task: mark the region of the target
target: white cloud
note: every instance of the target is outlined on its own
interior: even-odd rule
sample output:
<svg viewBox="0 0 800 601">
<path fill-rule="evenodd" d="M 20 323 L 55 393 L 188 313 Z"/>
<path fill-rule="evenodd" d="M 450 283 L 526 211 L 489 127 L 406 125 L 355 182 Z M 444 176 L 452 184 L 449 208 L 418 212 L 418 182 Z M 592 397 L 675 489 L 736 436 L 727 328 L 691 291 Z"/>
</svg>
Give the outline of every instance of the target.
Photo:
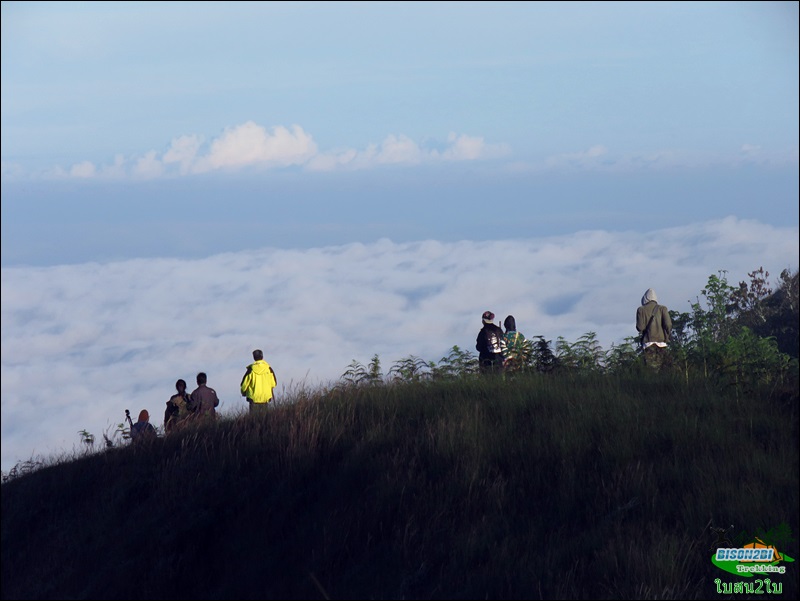
<svg viewBox="0 0 800 601">
<path fill-rule="evenodd" d="M 430 164 L 443 161 L 467 161 L 489 159 L 504 156 L 512 152 L 507 144 L 487 144 L 482 137 L 475 137 L 450 132 L 447 139 L 447 146 L 442 150 L 424 148 L 407 136 L 391 134 L 384 139 L 380 145 L 370 144 L 362 151 L 351 149 L 340 149 L 315 156 L 307 165 L 310 170 L 329 171 L 336 169 L 365 169 L 387 164 L 404 165 Z"/>
<path fill-rule="evenodd" d="M 730 218 L 652 232 L 615 233 L 592 231 L 556 237 L 509 241 L 444 243 L 435 241 L 398 244 L 388 241 L 303 250 L 266 249 L 217 255 L 200 260 L 138 260 L 40 268 L 2 268 L 2 468 L 6 471 L 18 461 L 72 447 L 84 427 L 99 437 L 106 428 L 122 421 L 124 409 L 148 409 L 158 425 L 177 378 L 193 382 L 196 372 L 206 370 L 228 413 L 244 406 L 237 387 L 253 348 L 262 348 L 279 376 L 279 394 L 303 381 L 310 386 L 337 380 L 353 358 L 365 364 L 378 353 L 386 372 L 396 360 L 412 355 L 437 362 L 454 344 L 472 352 L 483 310 L 490 309 L 501 319 L 512 313 L 524 335 L 573 341 L 592 330 L 606 349 L 634 333 L 633 318 L 643 291 L 652 286 L 668 308 L 685 312 L 711 276 L 724 269 L 733 285 L 761 266 L 776 275 L 783 268 L 797 269 L 798 227 L 780 228 Z"/>
<path fill-rule="evenodd" d="M 184 176 L 220 170 L 234 171 L 249 168 L 269 169 L 298 166 L 315 171 L 352 170 L 373 168 L 383 165 L 413 165 L 446 161 L 467 161 L 497 158 L 511 153 L 508 144 L 487 144 L 483 137 L 452 133 L 448 135 L 446 147 L 442 150 L 424 148 L 405 134 L 389 134 L 378 144 L 370 144 L 362 150 L 344 147 L 321 153 L 311 135 L 298 125 L 273 127 L 270 131 L 252 121 L 227 128 L 208 145 L 207 152 L 203 154 L 203 135 L 183 135 L 173 139 L 164 153 L 151 150 L 126 162 L 120 154 L 116 156 L 113 165 L 97 167 L 88 160 L 75 165 L 66 173 L 59 167 L 49 170 L 49 177 L 57 177 L 121 179 L 129 176 L 138 179 L 152 179 L 177 174 Z M 22 175 L 20 168 L 12 169 L 10 164 L 3 163 L 3 179 L 19 179 Z"/>
<path fill-rule="evenodd" d="M 271 134 L 263 127 L 249 121 L 241 125 L 226 129 L 223 134 L 212 142 L 209 154 L 194 162 L 193 171 L 199 173 L 222 168 L 239 168 L 254 165 L 278 166 L 299 165 L 305 163 L 317 153 L 317 146 L 312 137 L 297 125 L 293 125 L 290 130 L 282 126 L 273 127 Z"/>
<path fill-rule="evenodd" d="M 88 161 L 83 161 L 83 162 L 73 165 L 70 169 L 69 173 L 71 177 L 80 178 L 90 178 L 94 177 L 96 173 L 96 169 L 94 164 Z"/>
<path fill-rule="evenodd" d="M 163 161 L 165 164 L 178 163 L 181 175 L 188 174 L 202 143 L 202 137 L 197 135 L 184 135 L 172 140 L 169 150 L 164 154 Z"/>
<path fill-rule="evenodd" d="M 137 160 L 133 170 L 134 176 L 147 179 L 154 179 L 164 174 L 164 165 L 157 157 L 155 151 L 151 151 Z"/>
<path fill-rule="evenodd" d="M 496 158 L 510 154 L 511 150 L 507 144 L 486 144 L 483 137 L 472 137 L 465 134 L 458 135 L 452 131 L 447 138 L 450 145 L 442 154 L 443 158 L 453 161 L 464 160 L 474 160 L 490 158 Z"/>
<path fill-rule="evenodd" d="M 125 160 L 123 155 L 116 155 L 113 164 L 102 168 L 101 174 L 103 178 L 119 179 L 125 176 Z"/>
<path fill-rule="evenodd" d="M 405 135 L 390 135 L 383 141 L 380 150 L 374 158 L 378 163 L 389 164 L 416 164 L 420 162 L 422 157 L 422 153 L 418 145 Z"/>
</svg>

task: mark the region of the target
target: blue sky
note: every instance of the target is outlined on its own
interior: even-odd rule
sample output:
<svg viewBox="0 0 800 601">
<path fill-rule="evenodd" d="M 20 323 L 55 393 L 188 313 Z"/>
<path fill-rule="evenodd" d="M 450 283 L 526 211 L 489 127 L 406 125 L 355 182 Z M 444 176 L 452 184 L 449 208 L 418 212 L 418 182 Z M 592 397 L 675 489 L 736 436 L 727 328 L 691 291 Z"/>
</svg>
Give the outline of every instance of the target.
<svg viewBox="0 0 800 601">
<path fill-rule="evenodd" d="M 798 4 L 794 2 L 321 2 L 3 2 L 0 143 L 2 166 L 2 469 L 40 448 L 63 448 L 84 427 L 98 432 L 127 405 L 133 411 L 143 404 L 159 422 L 175 380 L 205 370 L 234 408 L 236 384 L 253 348 L 262 347 L 284 382 L 324 382 L 338 377 L 353 358 L 366 363 L 377 352 L 388 363 L 413 353 L 435 361 L 454 344 L 472 349 L 481 312 L 513 313 L 523 333 L 570 340 L 594 330 L 606 347 L 630 335 L 634 311 L 643 291 L 652 286 L 669 307 L 685 311 L 711 275 L 725 269 L 734 284 L 762 265 L 774 275 L 798 266 Z M 28 380 L 47 367 L 58 354 L 57 380 L 32 393 Z M 288 349 L 273 339 L 275 332 L 301 331 Z"/>
</svg>

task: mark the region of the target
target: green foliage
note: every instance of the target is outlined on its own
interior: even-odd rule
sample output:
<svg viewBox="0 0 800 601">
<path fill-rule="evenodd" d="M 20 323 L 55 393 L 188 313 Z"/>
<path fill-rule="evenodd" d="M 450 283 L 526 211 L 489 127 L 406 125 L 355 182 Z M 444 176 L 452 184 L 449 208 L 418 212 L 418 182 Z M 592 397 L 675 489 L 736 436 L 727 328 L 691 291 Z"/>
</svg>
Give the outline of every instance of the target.
<svg viewBox="0 0 800 601">
<path fill-rule="evenodd" d="M 629 336 L 624 339 L 623 343 L 617 345 L 613 344 L 606 356 L 604 361 L 607 371 L 611 373 L 624 373 L 632 371 L 639 366 L 640 361 L 638 340 L 638 336 Z"/>
<path fill-rule="evenodd" d="M 760 268 L 748 274 L 751 283 L 740 282 L 738 288 L 729 285 L 725 269 L 711 276 L 689 312 L 669 311 L 673 326 L 664 368 L 688 382 L 690 378 L 713 380 L 725 387 L 735 387 L 737 395 L 754 386 L 781 384 L 797 367 L 798 320 L 798 274 L 783 270 L 778 291 L 774 293 L 768 282 L 769 273 Z M 532 336 L 509 351 L 504 371 L 506 375 L 521 373 L 548 373 L 566 375 L 637 372 L 642 362 L 637 337 L 629 336 L 606 351 L 601 347 L 594 332 L 588 332 L 572 343 L 558 336 L 554 353 L 550 342 L 539 336 Z M 455 346 L 437 364 L 412 355 L 397 361 L 389 372 L 388 382 L 462 378 L 477 374 L 477 356 Z M 383 383 L 379 370 L 369 369 L 354 361 L 342 377 L 343 384 Z M 371 365 L 379 365 L 376 354 Z"/>
<path fill-rule="evenodd" d="M 694 331 L 695 339 L 702 343 L 709 344 L 722 341 L 730 334 L 730 323 L 728 319 L 730 296 L 735 289 L 728 284 L 725 270 L 719 270 L 719 276 L 710 275 L 706 286 L 701 293 L 705 299 L 706 305 L 704 309 L 699 298 L 696 303 L 691 304 L 692 312 L 691 327 Z"/>
<path fill-rule="evenodd" d="M 769 273 L 760 268 L 748 274 L 751 283 L 740 282 L 738 289 L 729 285 L 723 270 L 716 276 L 710 276 L 707 285 L 701 293 L 706 300 L 705 307 L 699 300 L 691 305 L 692 314 L 669 312 L 674 324 L 669 348 L 675 366 L 681 369 L 686 379 L 696 373 L 706 379 L 713 378 L 724 386 L 733 387 L 737 394 L 755 386 L 763 385 L 772 386 L 784 381 L 789 373 L 797 369 L 796 345 L 798 317 L 796 299 L 797 274 L 793 277 L 785 270 L 781 275 L 780 295 L 774 294 L 767 281 Z M 794 355 L 788 354 L 779 346 L 777 334 L 785 341 L 795 339 Z"/>
<path fill-rule="evenodd" d="M 411 355 L 395 362 L 389 372 L 389 376 L 392 381 L 403 381 L 412 382 L 430 379 L 432 376 L 433 365 L 414 355 Z"/>
<path fill-rule="evenodd" d="M 345 385 L 353 386 L 370 385 L 380 384 L 383 380 L 379 356 L 374 354 L 368 366 L 365 366 L 354 359 L 340 378 Z"/>
<path fill-rule="evenodd" d="M 765 301 L 768 312 L 767 322 L 764 329 L 756 332 L 760 334 L 765 334 L 775 337 L 780 351 L 787 354 L 796 359 L 800 350 L 800 339 L 798 335 L 800 327 L 800 320 L 798 320 L 800 289 L 800 274 L 796 271 L 793 275 L 787 270 L 783 270 L 780 275 L 780 287 L 774 294 Z"/>
<path fill-rule="evenodd" d="M 81 443 L 85 445 L 90 449 L 92 448 L 95 442 L 95 436 L 87 431 L 88 430 L 84 429 L 78 432 L 81 438 Z"/>
<path fill-rule="evenodd" d="M 784 380 L 790 369 L 791 360 L 789 356 L 781 353 L 774 338 L 759 338 L 748 327 L 743 327 L 737 334 L 728 338 L 726 342 L 715 349 L 718 354 L 715 358 L 715 371 L 725 384 L 735 387 L 737 391 L 752 389 L 761 385 L 773 385 Z"/>
<path fill-rule="evenodd" d="M 579 373 L 589 373 L 603 371 L 605 355 L 601 346 L 597 340 L 595 332 L 590 332 L 580 337 L 576 342 L 571 344 L 562 337 L 558 337 L 556 347 L 556 357 L 560 368 Z"/>
<path fill-rule="evenodd" d="M 537 372 L 544 373 L 552 373 L 559 365 L 559 361 L 551 347 L 551 341 L 547 341 L 541 336 L 536 336 L 532 338 L 533 342 L 532 365 Z"/>
<path fill-rule="evenodd" d="M 462 350 L 459 346 L 454 345 L 446 357 L 442 357 L 437 365 L 431 369 L 435 379 L 442 379 L 465 378 L 478 373 L 478 363 L 477 356 L 473 353 L 466 350 Z"/>
</svg>

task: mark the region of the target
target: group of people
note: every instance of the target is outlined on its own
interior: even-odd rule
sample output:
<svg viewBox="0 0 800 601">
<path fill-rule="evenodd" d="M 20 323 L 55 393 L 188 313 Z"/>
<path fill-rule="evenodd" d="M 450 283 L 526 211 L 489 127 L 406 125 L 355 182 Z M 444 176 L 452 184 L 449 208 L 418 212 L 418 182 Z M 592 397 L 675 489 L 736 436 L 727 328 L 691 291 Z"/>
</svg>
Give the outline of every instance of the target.
<svg viewBox="0 0 800 601">
<path fill-rule="evenodd" d="M 529 362 L 532 347 L 523 334 L 517 330 L 514 315 L 508 315 L 503 322 L 504 328 L 494 323 L 495 314 L 487 309 L 482 316 L 482 327 L 476 339 L 480 372 L 486 374 L 515 371 Z M 655 291 L 650 287 L 643 295 L 640 306 L 636 312 L 636 325 L 645 363 L 657 370 L 663 365 L 672 327 L 668 309 L 658 303 Z M 188 420 L 205 417 L 216 417 L 216 409 L 219 405 L 219 398 L 215 390 L 207 385 L 207 373 L 201 372 L 196 375 L 197 386 L 191 394 L 187 393 L 187 383 L 182 379 L 178 379 L 175 384 L 176 391 L 167 402 L 164 417 L 165 432 L 170 433 Z M 264 411 L 273 398 L 277 380 L 274 370 L 264 359 L 263 350 L 257 349 L 252 352 L 253 362 L 248 365 L 240 383 L 240 393 L 248 401 L 250 413 Z M 136 424 L 131 424 L 130 435 L 133 441 L 143 440 L 156 435 L 155 429 L 149 422 L 149 412 L 143 408 Z"/>
<path fill-rule="evenodd" d="M 189 420 L 216 417 L 216 409 L 220 402 L 216 391 L 207 385 L 207 374 L 201 371 L 196 377 L 197 386 L 189 395 L 185 380 L 179 379 L 175 382 L 176 393 L 172 395 L 166 403 L 164 418 L 164 427 L 165 433 L 173 432 Z M 253 362 L 248 365 L 240 383 L 240 392 L 249 404 L 251 413 L 266 409 L 274 396 L 274 389 L 277 385 L 277 379 L 273 369 L 264 359 L 263 350 L 257 349 L 252 352 Z M 137 423 L 131 424 L 130 433 L 131 440 L 135 442 L 156 436 L 156 430 L 149 422 L 149 412 L 144 408 L 140 413 Z"/>
<path fill-rule="evenodd" d="M 476 339 L 476 349 L 479 354 L 479 365 L 481 373 L 491 374 L 506 371 L 514 371 L 524 365 L 530 357 L 531 347 L 524 337 L 516 328 L 515 318 L 509 314 L 503 322 L 504 328 L 494 323 L 495 315 L 492 311 L 485 311 L 482 316 L 482 327 Z M 636 312 L 636 326 L 645 364 L 656 370 L 660 370 L 666 361 L 666 350 L 672 329 L 672 323 L 667 306 L 658 304 L 657 296 L 653 288 L 648 288 L 641 300 L 641 305 Z"/>
<path fill-rule="evenodd" d="M 508 315 L 503 322 L 504 329 L 498 324 L 494 324 L 495 314 L 490 311 L 485 311 L 482 316 L 483 325 L 476 339 L 476 349 L 479 354 L 479 366 L 481 373 L 497 373 L 501 371 L 515 371 L 526 363 L 530 350 L 530 346 L 523 334 L 517 331 L 515 319 L 512 315 Z"/>
</svg>

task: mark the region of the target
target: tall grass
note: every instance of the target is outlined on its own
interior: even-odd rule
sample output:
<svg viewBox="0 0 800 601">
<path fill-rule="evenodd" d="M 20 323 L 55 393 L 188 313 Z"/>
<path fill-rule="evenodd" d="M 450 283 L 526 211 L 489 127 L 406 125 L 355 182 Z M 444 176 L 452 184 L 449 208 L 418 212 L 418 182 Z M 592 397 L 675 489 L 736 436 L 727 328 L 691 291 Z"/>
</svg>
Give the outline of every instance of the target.
<svg viewBox="0 0 800 601">
<path fill-rule="evenodd" d="M 658 375 L 554 377 L 536 374 L 504 380 L 491 377 L 304 391 L 263 415 L 240 414 L 184 429 L 143 447 L 127 446 L 48 466 L 2 485 L 2 599 L 375 599 L 379 598 L 504 599 L 693 599 L 717 597 L 714 579 L 736 580 L 711 564 L 712 525 L 734 525 L 738 533 L 785 525 L 798 532 L 798 398 L 796 385 L 781 396 L 757 391 L 735 398 L 704 385 Z M 799 591 L 796 567 L 789 563 L 782 594 L 795 599 Z M 797 544 L 784 551 L 796 558 Z"/>
</svg>

